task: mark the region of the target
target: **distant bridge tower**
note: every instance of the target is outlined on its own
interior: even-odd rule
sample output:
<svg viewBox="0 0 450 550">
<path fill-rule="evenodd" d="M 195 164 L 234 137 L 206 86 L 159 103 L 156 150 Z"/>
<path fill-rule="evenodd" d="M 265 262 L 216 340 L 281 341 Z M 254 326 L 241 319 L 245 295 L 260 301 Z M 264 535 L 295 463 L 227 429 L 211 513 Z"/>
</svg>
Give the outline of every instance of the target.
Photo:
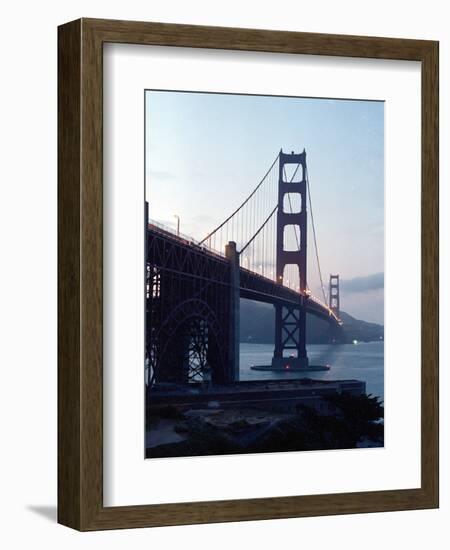
<svg viewBox="0 0 450 550">
<path fill-rule="evenodd" d="M 340 316 L 340 305 L 339 282 L 339 275 L 334 275 L 330 274 L 329 285 L 329 306 L 338 319 Z"/>
<path fill-rule="evenodd" d="M 305 368 L 309 365 L 306 350 L 306 299 L 304 295 L 307 288 L 307 211 L 306 152 L 286 154 L 281 150 L 279 156 L 279 176 L 276 247 L 276 276 L 278 284 L 283 284 L 285 266 L 294 265 L 298 267 L 300 293 L 298 306 L 288 306 L 276 305 L 275 330 L 275 348 L 271 366 L 278 368 Z M 290 226 L 296 233 L 296 250 L 285 250 L 285 235 Z M 285 201 L 286 194 L 300 194 L 300 210 L 293 213 L 288 205 L 292 201 Z M 287 164 L 298 165 L 296 177 L 287 181 L 285 168 Z"/>
</svg>

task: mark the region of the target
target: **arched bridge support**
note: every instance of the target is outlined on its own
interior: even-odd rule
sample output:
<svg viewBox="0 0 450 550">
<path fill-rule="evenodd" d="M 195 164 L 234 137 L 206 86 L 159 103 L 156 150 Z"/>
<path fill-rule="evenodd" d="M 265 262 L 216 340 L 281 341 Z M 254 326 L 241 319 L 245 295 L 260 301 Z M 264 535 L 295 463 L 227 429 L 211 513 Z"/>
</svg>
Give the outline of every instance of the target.
<svg viewBox="0 0 450 550">
<path fill-rule="evenodd" d="M 209 382 L 220 384 L 230 381 L 230 322 L 230 262 L 186 241 L 182 238 L 150 224 L 147 229 L 146 248 L 146 356 L 148 387 L 158 384 L 187 384 L 193 382 Z"/>
</svg>

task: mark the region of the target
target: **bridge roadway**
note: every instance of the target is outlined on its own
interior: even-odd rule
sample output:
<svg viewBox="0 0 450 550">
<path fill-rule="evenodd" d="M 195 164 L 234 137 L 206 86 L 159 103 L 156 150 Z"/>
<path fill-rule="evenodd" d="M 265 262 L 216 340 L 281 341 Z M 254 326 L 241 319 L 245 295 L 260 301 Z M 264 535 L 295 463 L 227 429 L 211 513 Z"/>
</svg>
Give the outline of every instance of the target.
<svg viewBox="0 0 450 550">
<path fill-rule="evenodd" d="M 259 274 L 240 266 L 240 297 L 271 304 L 281 303 L 287 306 L 300 306 L 303 300 L 307 312 L 328 322 L 332 325 L 340 325 L 341 321 L 334 314 L 329 307 L 312 296 L 305 293 L 300 293 Z M 218 270 L 230 270 L 229 261 L 221 254 L 204 245 L 200 245 L 185 235 L 177 235 L 153 222 L 148 224 L 148 236 L 154 236 L 156 240 L 166 242 L 162 246 L 167 245 L 171 248 L 187 248 L 196 253 L 199 262 L 202 256 L 208 259 L 208 263 L 216 262 Z M 160 266 L 163 269 L 168 266 Z"/>
</svg>

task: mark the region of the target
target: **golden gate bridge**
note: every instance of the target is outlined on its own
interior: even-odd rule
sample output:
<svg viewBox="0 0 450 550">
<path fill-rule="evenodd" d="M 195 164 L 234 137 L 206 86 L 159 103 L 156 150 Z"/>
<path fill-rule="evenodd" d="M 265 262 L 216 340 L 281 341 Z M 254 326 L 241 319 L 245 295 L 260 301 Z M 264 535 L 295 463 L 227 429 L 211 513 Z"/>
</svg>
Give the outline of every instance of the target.
<svg viewBox="0 0 450 550">
<path fill-rule="evenodd" d="M 325 291 L 319 259 L 305 151 L 298 153 L 285 153 L 281 150 L 259 183 L 231 214 L 198 242 L 151 220 L 146 207 L 146 346 L 147 388 L 160 384 L 185 384 L 207 380 L 214 384 L 225 384 L 239 381 L 239 310 L 241 297 L 273 304 L 275 309 L 275 345 L 271 368 L 275 370 L 289 369 L 304 372 L 315 369 L 309 363 L 306 347 L 306 313 L 312 314 L 327 321 L 336 338 L 341 330 L 339 288 L 339 275 L 330 275 L 329 296 Z M 308 215 L 311 220 L 314 249 L 322 294 L 321 300 L 312 294 L 307 279 Z"/>
</svg>

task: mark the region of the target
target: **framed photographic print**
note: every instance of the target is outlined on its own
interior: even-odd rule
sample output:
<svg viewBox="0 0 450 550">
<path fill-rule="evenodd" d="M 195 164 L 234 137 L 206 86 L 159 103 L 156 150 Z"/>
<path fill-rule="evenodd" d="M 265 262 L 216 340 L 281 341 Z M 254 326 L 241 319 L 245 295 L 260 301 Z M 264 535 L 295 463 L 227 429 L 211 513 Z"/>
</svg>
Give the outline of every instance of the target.
<svg viewBox="0 0 450 550">
<path fill-rule="evenodd" d="M 140 527 L 428 508 L 438 507 L 438 43 L 429 41 L 83 19 L 59 27 L 59 127 L 58 208 L 59 254 L 58 515 L 60 523 L 82 530 Z"/>
</svg>

